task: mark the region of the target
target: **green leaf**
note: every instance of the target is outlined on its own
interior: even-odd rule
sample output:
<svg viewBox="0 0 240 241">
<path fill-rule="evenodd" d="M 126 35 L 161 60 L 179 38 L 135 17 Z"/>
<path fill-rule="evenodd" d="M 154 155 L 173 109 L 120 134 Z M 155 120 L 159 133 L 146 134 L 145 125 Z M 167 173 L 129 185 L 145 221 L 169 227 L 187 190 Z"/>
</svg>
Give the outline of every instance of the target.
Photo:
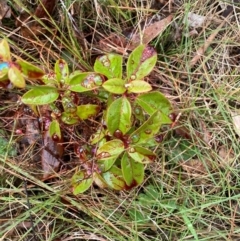
<svg viewBox="0 0 240 241">
<path fill-rule="evenodd" d="M 126 184 L 123 178 L 121 169 L 115 166 L 112 166 L 112 167 L 109 171 L 102 174 L 103 178 L 109 187 L 116 190 L 124 190 L 126 188 Z"/>
<path fill-rule="evenodd" d="M 105 132 L 103 128 L 100 129 L 99 129 L 94 133 L 92 134 L 89 141 L 90 141 L 91 145 L 93 145 L 101 141 L 105 136 Z"/>
<path fill-rule="evenodd" d="M 71 183 L 73 187 L 73 194 L 76 195 L 77 195 L 84 192 L 90 188 L 93 182 L 93 177 L 88 177 L 84 171 L 80 171 L 73 175 L 71 182 Z"/>
<path fill-rule="evenodd" d="M 145 122 L 136 130 L 130 135 L 130 139 L 132 144 L 137 144 L 144 143 L 146 144 L 150 138 L 151 138 L 158 133 L 160 128 L 162 124 L 161 119 L 161 115 L 157 110 L 155 113 L 151 115 L 149 119 Z"/>
<path fill-rule="evenodd" d="M 125 81 L 119 78 L 112 78 L 114 79 L 110 79 L 103 83 L 103 85 L 102 85 L 104 89 L 111 93 L 116 94 L 122 94 L 126 91 L 125 82 Z"/>
<path fill-rule="evenodd" d="M 108 186 L 104 179 L 103 178 L 99 173 L 95 172 L 93 174 L 93 180 L 96 185 L 101 188 L 106 188 Z"/>
<path fill-rule="evenodd" d="M 50 124 L 49 129 L 49 133 L 52 138 L 55 134 L 60 140 L 61 138 L 61 131 L 59 122 L 57 120 L 53 120 Z"/>
<path fill-rule="evenodd" d="M 131 128 L 132 120 L 131 121 L 132 113 L 131 104 L 125 96 L 124 96 L 120 98 L 115 100 L 116 101 L 112 102 L 107 111 L 106 120 L 106 122 L 109 132 L 113 135 L 115 131 L 119 130 L 120 131 L 124 134 L 123 135 Z"/>
<path fill-rule="evenodd" d="M 43 105 L 51 103 L 58 99 L 59 95 L 58 91 L 56 88 L 48 86 L 37 86 L 39 87 L 35 87 L 27 92 L 22 96 L 22 101 L 24 104 L 37 105 Z"/>
<path fill-rule="evenodd" d="M 132 187 L 138 185 L 142 183 L 144 179 L 144 165 L 141 163 L 135 161 L 130 157 L 129 157 L 127 153 L 124 153 L 124 154 L 121 160 L 121 167 L 124 179 L 127 185 Z"/>
<path fill-rule="evenodd" d="M 122 78 L 122 56 L 115 54 L 110 53 L 106 55 L 104 55 L 96 59 L 94 66 L 94 71 L 102 74 L 108 78 L 108 79 L 115 78 Z"/>
<path fill-rule="evenodd" d="M 77 107 L 75 103 L 73 101 L 71 97 L 71 96 L 66 95 L 62 97 L 62 102 L 63 108 L 66 113 L 70 113 L 75 114 L 77 111 Z"/>
<path fill-rule="evenodd" d="M 97 105 L 91 104 L 87 104 L 85 105 L 81 105 L 77 107 L 77 114 L 80 119 L 83 120 L 89 119 L 91 117 L 97 114 L 99 110 L 99 106 Z"/>
<path fill-rule="evenodd" d="M 71 113 L 63 112 L 61 116 L 61 120 L 65 123 L 69 125 L 77 124 L 79 122 L 79 118 L 74 114 L 76 113 Z"/>
<path fill-rule="evenodd" d="M 0 61 L 11 61 L 10 50 L 9 45 L 6 39 L 5 38 L 1 40 L 0 45 Z"/>
<path fill-rule="evenodd" d="M 68 65 L 66 61 L 62 59 L 58 59 L 60 60 L 57 60 L 54 67 L 54 71 L 56 75 L 56 80 L 57 78 L 58 82 L 60 82 L 64 84 L 68 78 L 69 74 L 69 72 Z"/>
<path fill-rule="evenodd" d="M 140 80 L 142 79 L 150 73 L 153 69 L 157 61 L 157 53 L 154 49 L 153 47 L 143 45 L 139 45 L 130 55 L 127 62 L 127 78 L 129 81 L 132 80 Z"/>
<path fill-rule="evenodd" d="M 37 67 L 29 63 L 28 62 L 21 59 L 17 59 L 16 63 L 20 66 L 20 69 L 22 73 L 26 76 L 31 79 L 38 79 L 43 77 L 44 73 L 44 71 Z"/>
<path fill-rule="evenodd" d="M 98 88 L 102 85 L 103 81 L 103 79 L 101 75 L 93 72 L 87 72 L 83 73 L 79 73 L 75 75 L 73 75 L 70 79 L 69 86 L 69 90 L 76 92 L 84 92 L 92 90 Z"/>
<path fill-rule="evenodd" d="M 136 103 L 143 108 L 145 112 L 151 115 L 152 114 L 156 111 L 158 110 L 162 112 L 164 114 L 168 116 L 172 111 L 172 109 L 171 105 L 169 101 L 164 95 L 159 92 L 155 91 L 152 92 L 148 93 L 147 93 L 137 96 L 135 103 Z"/>
<path fill-rule="evenodd" d="M 140 80 L 134 80 L 127 84 L 127 89 L 129 93 L 141 93 L 148 92 L 152 90 L 152 86 L 148 83 L 146 81 Z"/>
<path fill-rule="evenodd" d="M 18 68 L 14 66 L 11 66 L 9 69 L 8 73 L 8 77 L 12 84 L 17 87 L 20 88 L 25 88 L 26 82 L 25 84 L 25 80 L 22 75 Z"/>
<path fill-rule="evenodd" d="M 127 149 L 129 150 L 127 150 L 130 157 L 137 162 L 146 164 L 147 163 L 152 163 L 156 158 L 156 157 L 155 153 L 154 153 L 148 149 L 144 148 L 140 146 L 132 146 Z"/>
<path fill-rule="evenodd" d="M 97 157 L 99 165 L 100 168 L 102 172 L 104 172 L 111 168 L 111 167 L 119 156 L 124 150 L 124 144 L 121 140 L 117 139 L 113 140 L 112 140 L 105 143 L 97 150 Z"/>
</svg>

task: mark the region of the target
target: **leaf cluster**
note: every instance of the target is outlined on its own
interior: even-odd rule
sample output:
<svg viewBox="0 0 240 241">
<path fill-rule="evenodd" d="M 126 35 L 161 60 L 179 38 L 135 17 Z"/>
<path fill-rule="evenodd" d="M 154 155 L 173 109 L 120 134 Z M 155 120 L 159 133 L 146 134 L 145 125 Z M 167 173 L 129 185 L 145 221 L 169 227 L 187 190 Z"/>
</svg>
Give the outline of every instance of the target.
<svg viewBox="0 0 240 241">
<path fill-rule="evenodd" d="M 70 73 L 67 63 L 61 59 L 57 60 L 53 72 L 43 75 L 43 71 L 25 61 L 19 60 L 11 62 L 9 47 L 5 39 L 0 44 L 0 57 L 2 62 L 0 66 L 0 82 L 9 81 L 14 85 L 21 88 L 25 87 L 24 77 L 36 76 L 44 83 L 40 85 L 35 85 L 22 96 L 22 102 L 35 109 L 36 106 L 47 105 L 51 112 L 51 121 L 48 128 L 50 136 L 55 140 L 60 140 L 62 136 L 62 129 L 64 125 L 73 125 L 93 117 L 100 113 L 102 120 L 102 124 L 96 132 L 91 137 L 87 148 L 76 151 L 82 164 L 72 178 L 73 193 L 78 194 L 84 192 L 94 183 L 102 188 L 109 187 L 116 190 L 127 190 L 142 183 L 144 179 L 144 171 L 145 165 L 151 163 L 157 158 L 153 150 L 158 144 L 156 137 L 162 125 L 171 124 L 169 116 L 171 109 L 171 105 L 164 95 L 157 91 L 153 91 L 151 85 L 144 79 L 153 69 L 157 60 L 157 54 L 153 47 L 140 45 L 131 52 L 124 66 L 123 56 L 111 53 L 101 56 L 96 59 L 93 72 L 83 72 L 77 71 Z M 81 95 L 87 95 L 99 99 L 101 104 L 82 104 L 78 102 Z M 90 152 L 86 150 L 95 150 Z"/>
</svg>

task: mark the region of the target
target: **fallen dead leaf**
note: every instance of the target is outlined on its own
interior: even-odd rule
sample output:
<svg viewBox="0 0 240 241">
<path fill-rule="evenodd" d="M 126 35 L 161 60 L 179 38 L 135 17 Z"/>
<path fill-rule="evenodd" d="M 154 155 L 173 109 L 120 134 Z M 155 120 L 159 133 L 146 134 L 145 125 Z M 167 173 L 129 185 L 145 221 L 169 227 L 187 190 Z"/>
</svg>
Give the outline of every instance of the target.
<svg viewBox="0 0 240 241">
<path fill-rule="evenodd" d="M 49 131 L 46 131 L 43 138 L 44 146 L 44 147 L 41 152 L 41 160 L 43 172 L 43 177 L 44 179 L 48 177 L 59 169 L 60 163 L 59 159 L 62 157 L 64 149 L 63 151 L 63 147 L 62 142 L 61 140 L 57 141 L 54 141 L 51 137 L 49 133 Z"/>
<path fill-rule="evenodd" d="M 132 38 L 131 38 L 127 47 L 128 50 L 132 50 L 136 48 L 139 44 L 147 44 L 159 35 L 165 30 L 172 20 L 172 15 L 169 15 L 169 16 L 148 26 L 144 29 L 142 31 L 142 39 L 141 36 L 139 33 L 135 34 L 132 35 Z"/>
<path fill-rule="evenodd" d="M 131 32 L 126 35 L 130 36 L 129 40 L 128 37 L 118 35 L 114 33 L 113 33 L 106 38 L 102 39 L 99 43 L 101 50 L 103 50 L 109 52 L 114 51 L 118 53 L 124 54 L 129 50 L 134 50 L 138 45 L 143 44 L 147 44 L 159 35 L 165 30 L 172 20 L 172 15 L 169 15 L 169 16 L 159 21 L 153 23 L 147 26 L 143 29 L 141 33 L 139 33 Z"/>
</svg>

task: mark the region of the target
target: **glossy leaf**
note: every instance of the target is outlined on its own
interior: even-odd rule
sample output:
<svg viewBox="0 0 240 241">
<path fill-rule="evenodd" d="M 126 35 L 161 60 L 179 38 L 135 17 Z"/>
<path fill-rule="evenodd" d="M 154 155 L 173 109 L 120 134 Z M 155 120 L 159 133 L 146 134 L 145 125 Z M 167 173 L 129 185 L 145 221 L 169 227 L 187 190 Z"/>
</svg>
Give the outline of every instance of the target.
<svg viewBox="0 0 240 241">
<path fill-rule="evenodd" d="M 100 168 L 102 172 L 104 172 L 111 168 L 114 163 L 119 156 L 124 150 L 124 144 L 121 140 L 115 139 L 116 140 L 112 140 L 105 143 L 97 150 L 97 157 L 99 165 Z"/>
<path fill-rule="evenodd" d="M 10 54 L 10 50 L 9 45 L 6 39 L 5 38 L 1 40 L 0 45 L 0 61 L 7 61 L 7 62 L 11 60 Z"/>
<path fill-rule="evenodd" d="M 35 87 L 27 92 L 22 96 L 22 101 L 24 104 L 37 105 L 43 105 L 51 103 L 58 99 L 59 95 L 59 94 L 56 88 L 48 86 L 37 86 L 39 87 Z"/>
<path fill-rule="evenodd" d="M 129 93 L 141 93 L 148 92 L 152 90 L 152 86 L 147 82 L 142 80 L 134 80 L 127 84 L 127 89 Z"/>
<path fill-rule="evenodd" d="M 130 139 L 132 144 L 136 144 L 145 143 L 151 138 L 158 133 L 160 128 L 162 124 L 161 119 L 161 115 L 160 113 L 156 111 L 155 113 L 151 115 L 149 119 L 145 122 L 136 130 L 131 134 Z"/>
<path fill-rule="evenodd" d="M 125 153 L 122 158 L 121 161 L 121 167 L 123 176 L 125 181 L 128 186 L 134 186 L 138 185 L 142 183 L 144 179 L 144 165 L 141 163 L 135 161 L 130 157 L 129 157 L 127 153 Z"/>
<path fill-rule="evenodd" d="M 116 140 L 112 140 L 105 143 L 97 150 L 97 159 L 102 160 L 106 159 L 104 158 L 109 158 L 109 157 L 117 155 L 118 156 L 123 152 L 124 148 L 124 144 L 121 140 L 115 139 Z"/>
<path fill-rule="evenodd" d="M 126 184 L 122 175 L 122 170 L 115 166 L 113 166 L 109 171 L 102 174 L 103 177 L 109 187 L 116 190 L 124 190 L 126 188 Z"/>
<path fill-rule="evenodd" d="M 109 157 L 107 157 L 105 158 L 97 161 L 98 166 L 101 171 L 101 172 L 105 172 L 109 170 L 114 164 L 118 158 L 120 156 L 118 155 L 113 155 Z"/>
<path fill-rule="evenodd" d="M 135 103 L 136 103 L 143 108 L 145 112 L 151 115 L 152 114 L 156 111 L 158 110 L 162 112 L 163 114 L 168 115 L 171 113 L 171 109 L 172 109 L 171 105 L 169 101 L 164 95 L 159 92 L 155 91 L 149 93 L 147 93 L 137 96 Z"/>
<path fill-rule="evenodd" d="M 63 108 L 66 113 L 76 113 L 77 111 L 77 107 L 74 103 L 70 96 L 63 96 L 62 98 L 62 102 Z"/>
<path fill-rule="evenodd" d="M 29 63 L 28 62 L 21 59 L 17 59 L 16 63 L 20 66 L 20 69 L 22 73 L 26 76 L 31 79 L 38 79 L 43 77 L 44 73 L 44 71 L 37 67 Z"/>
<path fill-rule="evenodd" d="M 22 75 L 18 68 L 14 66 L 11 66 L 8 71 L 8 77 L 12 84 L 17 87 L 20 88 L 24 88 L 26 84 L 25 81 L 25 80 Z"/>
<path fill-rule="evenodd" d="M 77 113 L 78 117 L 82 120 L 85 120 L 97 114 L 99 110 L 99 106 L 97 105 L 91 104 L 87 104 L 85 105 L 81 105 L 77 107 Z"/>
<path fill-rule="evenodd" d="M 103 83 L 103 85 L 102 85 L 104 89 L 111 93 L 116 94 L 122 94 L 126 91 L 125 82 L 125 81 L 119 78 L 112 78 L 114 79 L 110 79 Z"/>
<path fill-rule="evenodd" d="M 50 123 L 49 130 L 50 135 L 52 138 L 56 135 L 60 140 L 61 138 L 61 131 L 59 122 L 57 120 L 54 120 Z"/>
<path fill-rule="evenodd" d="M 151 163 L 156 159 L 156 155 L 150 150 L 140 146 L 132 146 L 127 150 L 130 157 L 137 162 L 144 163 Z"/>
<path fill-rule="evenodd" d="M 61 59 L 57 60 L 54 67 L 54 71 L 56 75 L 56 80 L 57 78 L 58 82 L 65 83 L 69 75 L 69 71 L 67 62 L 65 60 Z"/>
<path fill-rule="evenodd" d="M 84 92 L 88 91 L 93 90 L 100 87 L 102 85 L 103 81 L 103 79 L 101 75 L 93 72 L 84 72 L 86 73 L 81 73 L 74 75 L 70 78 L 69 86 L 69 90 L 76 92 Z"/>
<path fill-rule="evenodd" d="M 149 46 L 143 45 L 139 45 L 130 55 L 127 62 L 127 78 L 129 81 L 134 80 L 140 80 L 142 79 L 150 73 L 153 69 L 157 61 L 157 53 L 154 48 Z"/>
<path fill-rule="evenodd" d="M 61 116 L 62 123 L 63 121 L 65 124 L 74 125 L 72 124 L 77 124 L 79 122 L 79 118 L 74 114 L 65 112 L 63 112 Z"/>
<path fill-rule="evenodd" d="M 132 122 L 131 119 L 132 115 L 132 111 L 130 103 L 126 97 L 124 96 L 118 99 L 117 99 L 109 106 L 106 117 L 106 122 L 109 132 L 113 135 L 116 130 L 120 130 L 123 134 L 127 133 L 127 132 L 131 127 Z"/>
<path fill-rule="evenodd" d="M 104 55 L 96 59 L 94 66 L 94 71 L 102 74 L 108 78 L 108 79 L 117 78 L 122 78 L 122 56 L 115 54 L 110 53 L 106 55 Z"/>
<path fill-rule="evenodd" d="M 73 194 L 76 195 L 83 193 L 90 188 L 93 182 L 93 177 L 88 177 L 84 171 L 80 171 L 76 173 L 75 173 L 72 178 L 71 183 L 73 187 Z"/>
</svg>

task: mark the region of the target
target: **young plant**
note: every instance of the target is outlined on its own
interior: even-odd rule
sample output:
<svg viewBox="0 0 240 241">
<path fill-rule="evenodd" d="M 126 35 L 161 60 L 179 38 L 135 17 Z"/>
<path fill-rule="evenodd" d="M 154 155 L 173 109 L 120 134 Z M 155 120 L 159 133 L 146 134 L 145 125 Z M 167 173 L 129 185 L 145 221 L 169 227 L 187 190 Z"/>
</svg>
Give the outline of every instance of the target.
<svg viewBox="0 0 240 241">
<path fill-rule="evenodd" d="M 94 183 L 100 187 L 109 187 L 116 190 L 127 190 L 142 183 L 144 179 L 144 171 L 145 165 L 151 163 L 156 159 L 156 155 L 153 151 L 158 144 L 159 131 L 162 125 L 171 124 L 169 116 L 171 112 L 171 103 L 158 91 L 152 91 L 152 86 L 144 79 L 153 69 L 157 60 L 157 54 L 153 47 L 142 45 L 138 46 L 130 55 L 126 64 L 126 74 L 123 70 L 123 56 L 111 53 L 99 57 L 95 62 L 93 72 L 84 72 L 76 71 L 70 74 L 67 63 L 61 59 L 56 62 L 53 73 L 43 76 L 43 72 L 30 64 L 19 60 L 11 63 L 9 48 L 7 42 L 3 40 L 0 46 L 0 55 L 2 62 L 0 66 L 0 76 L 2 81 L 9 80 L 17 87 L 24 87 L 23 76 L 31 77 L 32 72 L 39 74 L 38 79 L 42 79 L 43 85 L 33 87 L 22 96 L 22 102 L 30 106 L 35 110 L 35 106 L 47 105 L 50 113 L 47 129 L 51 138 L 58 141 L 62 139 L 61 128 L 65 125 L 79 124 L 83 120 L 91 118 L 100 112 L 102 120 L 102 126 L 91 136 L 90 140 L 86 140 L 86 145 L 76 149 L 81 165 L 80 170 L 75 173 L 72 178 L 73 193 L 78 194 L 87 190 Z M 97 99 L 101 102 L 97 104 L 90 103 L 81 104 L 79 99 L 84 96 Z M 12 77 L 11 71 L 21 77 L 21 84 L 14 84 L 18 82 Z"/>
<path fill-rule="evenodd" d="M 158 145 L 157 138 L 155 138 L 158 134 L 162 125 L 168 124 L 172 123 L 168 116 L 171 112 L 171 103 L 158 91 L 152 91 L 152 86 L 143 79 L 153 70 L 157 60 L 157 54 L 153 48 L 145 45 L 140 45 L 131 53 L 127 61 L 126 68 L 126 74 L 123 76 L 122 69 L 123 57 L 115 54 L 109 54 L 102 56 L 96 60 L 94 67 L 95 71 L 105 76 L 108 79 L 101 85 L 109 94 L 107 103 L 107 107 L 103 115 L 103 119 L 104 127 L 91 137 L 91 144 L 95 145 L 96 155 L 89 160 L 87 158 L 83 161 L 90 164 L 84 166 L 84 168 L 75 174 L 72 179 L 74 194 L 78 194 L 84 192 L 91 186 L 93 182 L 100 187 L 109 187 L 116 190 L 124 190 L 129 189 L 142 183 L 144 179 L 144 170 L 145 164 L 151 163 L 156 159 L 156 155 L 152 150 Z M 80 159 L 88 155 L 79 154 Z"/>
</svg>

